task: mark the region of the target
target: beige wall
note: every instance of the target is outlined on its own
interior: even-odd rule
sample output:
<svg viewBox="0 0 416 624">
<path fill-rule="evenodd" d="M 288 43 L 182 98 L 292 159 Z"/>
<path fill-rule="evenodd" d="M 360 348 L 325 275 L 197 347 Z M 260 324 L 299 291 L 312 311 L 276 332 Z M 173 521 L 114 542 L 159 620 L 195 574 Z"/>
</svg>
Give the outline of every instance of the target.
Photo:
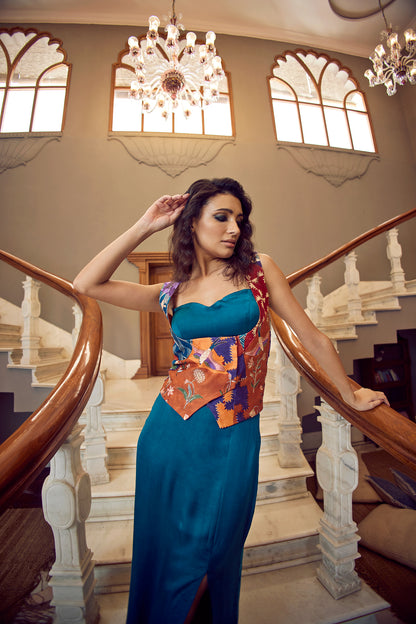
<svg viewBox="0 0 416 624">
<path fill-rule="evenodd" d="M 199 177 L 231 176 L 241 181 L 254 201 L 255 238 L 258 249 L 271 255 L 287 274 L 323 255 L 357 235 L 392 216 L 415 206 L 416 186 L 415 108 L 416 89 L 408 88 L 405 93 L 387 98 L 383 87 L 369 89 L 362 75 L 370 63 L 365 59 L 334 54 L 341 62 L 350 67 L 367 95 L 381 160 L 371 164 L 366 175 L 336 188 L 323 179 L 301 169 L 286 151 L 276 148 L 266 81 L 275 56 L 294 46 L 276 42 L 219 35 L 217 39 L 218 49 L 232 78 L 235 111 L 236 145 L 225 147 L 209 165 L 191 169 L 173 179 L 157 168 L 137 164 L 117 141 L 107 141 L 110 92 L 111 66 L 133 29 L 129 27 L 57 25 L 37 26 L 61 39 L 73 66 L 66 126 L 61 141 L 48 144 L 27 166 L 9 170 L 0 175 L 1 219 L 0 247 L 52 272 L 71 279 L 91 256 L 132 223 L 158 195 L 183 191 Z M 139 340 L 139 314 L 103 305 L 106 349 L 126 358 L 138 358 Z M 359 266 L 363 279 L 385 277 L 389 270 L 382 242 L 373 242 L 361 253 Z M 70 303 L 43 294 L 43 316 L 68 329 L 72 327 Z M 1 268 L 2 287 L 0 295 L 18 304 L 21 299 L 21 290 L 14 272 Z M 141 249 L 155 251 L 166 250 L 167 232 L 162 232 L 146 241 Z M 415 238 L 416 224 L 401 228 L 401 242 L 409 249 Z M 119 278 L 133 280 L 137 278 L 137 271 L 125 261 L 118 273 Z M 416 276 L 416 259 L 409 254 L 405 266 L 409 276 Z M 336 283 L 332 273 L 324 271 L 326 291 Z M 334 271 L 341 280 L 342 264 Z"/>
</svg>

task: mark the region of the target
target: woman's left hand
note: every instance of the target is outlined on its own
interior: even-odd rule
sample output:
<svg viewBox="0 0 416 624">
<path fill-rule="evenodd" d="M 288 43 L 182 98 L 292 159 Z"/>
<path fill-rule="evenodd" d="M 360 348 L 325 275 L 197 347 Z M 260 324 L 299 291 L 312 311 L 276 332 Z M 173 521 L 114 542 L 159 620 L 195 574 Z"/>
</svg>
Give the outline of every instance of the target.
<svg viewBox="0 0 416 624">
<path fill-rule="evenodd" d="M 359 411 L 363 411 L 371 409 L 383 403 L 390 405 L 388 400 L 384 393 L 379 391 L 375 391 L 367 388 L 361 388 L 353 392 L 354 398 L 352 401 L 349 400 L 346 402 Z"/>
</svg>

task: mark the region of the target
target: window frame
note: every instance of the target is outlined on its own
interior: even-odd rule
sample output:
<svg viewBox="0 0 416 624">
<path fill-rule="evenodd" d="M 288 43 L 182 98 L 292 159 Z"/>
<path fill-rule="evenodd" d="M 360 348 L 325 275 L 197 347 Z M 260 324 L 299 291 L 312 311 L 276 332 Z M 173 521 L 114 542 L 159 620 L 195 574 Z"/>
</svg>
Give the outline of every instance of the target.
<svg viewBox="0 0 416 624">
<path fill-rule="evenodd" d="M 345 66 L 337 59 L 330 57 L 326 54 L 317 52 L 311 49 L 307 50 L 297 48 L 293 50 L 287 50 L 275 57 L 271 69 L 271 73 L 266 77 L 267 82 L 273 125 L 276 142 L 279 144 L 335 150 L 351 153 L 379 154 L 372 121 L 365 92 L 361 89 L 357 79 L 352 75 L 352 70 Z M 326 144 L 309 143 L 304 140 L 304 131 L 300 107 L 304 102 L 300 101 L 297 93 L 292 85 L 282 78 L 275 75 L 274 70 L 280 67 L 279 62 L 287 63 L 287 56 L 292 57 L 303 69 L 315 87 L 319 102 L 312 104 L 320 108 L 325 132 Z M 357 92 L 362 97 L 365 109 L 364 111 L 353 111 L 366 116 L 369 126 L 374 147 L 374 152 L 354 149 L 354 139 L 348 114 L 352 109 L 347 107 L 347 100 L 350 95 Z M 347 74 L 347 79 L 356 87 L 344 94 L 342 106 L 332 106 L 324 103 L 321 88 L 323 76 L 329 64 L 335 64 L 339 71 Z M 277 135 L 277 123 L 274 108 L 274 101 L 295 102 L 301 137 L 301 142 L 280 140 Z M 351 147 L 336 147 L 330 144 L 330 139 L 325 112 L 326 109 L 343 110 Z M 306 62 L 297 55 L 300 54 L 304 56 L 313 55 L 316 59 L 323 58 L 325 62 L 320 71 L 318 82 Z M 294 100 L 273 97 L 271 82 L 274 78 L 279 81 L 293 94 Z M 307 102 L 305 106 L 313 106 Z"/>
<path fill-rule="evenodd" d="M 23 28 L 18 26 L 11 28 L 0 28 L 0 34 L 7 34 L 12 37 L 15 33 L 21 33 L 26 37 L 32 34 L 34 35 L 19 51 L 14 59 L 11 60 L 7 49 L 2 40 L 0 38 L 0 47 L 5 57 L 7 66 L 7 73 L 3 99 L 0 105 L 0 137 L 9 135 L 18 136 L 43 136 L 57 134 L 61 134 L 65 126 L 66 117 L 72 68 L 72 64 L 67 59 L 67 53 L 63 47 L 63 42 L 48 32 L 40 31 L 35 28 Z M 35 85 L 27 86 L 10 85 L 13 73 L 16 67 L 25 55 L 35 43 L 44 38 L 48 38 L 48 45 L 58 45 L 56 51 L 63 55 L 63 59 L 44 68 L 36 78 Z M 59 130 L 48 131 L 36 130 L 32 130 L 39 93 L 50 90 L 55 90 L 59 89 L 65 89 L 61 126 Z M 10 132 L 2 132 L 1 129 L 3 123 L 8 93 L 14 91 L 16 92 L 27 89 L 34 90 L 32 106 L 29 125 L 29 130 L 18 130 Z M 66 84 L 59 87 L 51 85 L 42 85 L 40 84 L 44 76 L 50 71 L 63 65 L 67 66 L 67 71 Z"/>
</svg>

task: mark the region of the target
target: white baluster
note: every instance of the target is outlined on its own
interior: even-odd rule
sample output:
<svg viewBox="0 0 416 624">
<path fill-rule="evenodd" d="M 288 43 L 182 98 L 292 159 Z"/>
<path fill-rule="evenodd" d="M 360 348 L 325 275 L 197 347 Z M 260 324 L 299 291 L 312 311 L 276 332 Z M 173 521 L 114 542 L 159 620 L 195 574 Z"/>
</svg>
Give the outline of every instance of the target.
<svg viewBox="0 0 416 624">
<path fill-rule="evenodd" d="M 278 417 L 279 431 L 279 453 L 278 451 L 279 464 L 283 467 L 297 467 L 304 465 L 304 457 L 300 447 L 302 429 L 299 418 L 297 408 L 297 395 L 300 391 L 300 375 L 286 356 L 278 343 L 276 351 L 276 357 L 278 388 L 280 396 L 280 408 Z"/>
<path fill-rule="evenodd" d="M 106 433 L 102 423 L 102 419 L 101 406 L 104 400 L 104 376 L 99 372 L 92 392 L 86 407 L 86 425 L 84 433 L 85 439 L 84 468 L 88 471 L 92 485 L 110 482 L 110 478 L 107 467 L 108 455 L 106 441 Z M 82 311 L 76 303 L 73 307 L 75 323 L 72 335 L 73 346 L 77 341 L 82 320 Z"/>
<path fill-rule="evenodd" d="M 39 335 L 38 322 L 40 314 L 40 303 L 38 294 L 41 283 L 28 276 L 23 283 L 24 293 L 24 297 L 21 308 L 23 317 L 23 328 L 21 340 L 22 346 L 22 353 L 21 364 L 37 364 L 40 360 L 39 351 L 41 339 Z"/>
<path fill-rule="evenodd" d="M 308 288 L 307 301 L 307 307 L 306 311 L 314 324 L 318 326 L 322 324 L 322 314 L 324 297 L 322 295 L 320 287 L 322 279 L 318 274 L 316 274 L 306 280 Z"/>
<path fill-rule="evenodd" d="M 405 284 L 405 274 L 401 264 L 402 248 L 398 240 L 398 228 L 393 228 L 386 233 L 387 239 L 387 256 L 390 262 L 391 266 L 390 276 L 394 292 L 405 292 L 406 289 Z"/>
<path fill-rule="evenodd" d="M 86 408 L 87 421 L 84 434 L 85 436 L 85 448 L 84 465 L 90 476 L 93 485 L 110 482 L 110 478 L 107 466 L 107 461 L 108 455 L 106 441 L 106 433 L 102 423 L 101 405 L 104 400 L 104 377 L 102 373 L 98 374 L 94 387 Z"/>
<path fill-rule="evenodd" d="M 360 277 L 359 272 L 356 266 L 357 260 L 357 254 L 353 251 L 344 257 L 345 267 L 346 267 L 344 275 L 345 283 L 348 289 L 348 300 L 347 304 L 348 316 L 348 320 L 354 322 L 358 322 L 363 320 L 361 299 L 359 295 L 359 289 Z"/>
<path fill-rule="evenodd" d="M 319 579 L 332 596 L 337 599 L 359 590 L 361 586 L 361 582 L 355 570 L 355 559 L 359 557 L 357 543 L 359 539 L 356 525 L 352 519 L 352 493 L 358 485 L 358 457 L 351 443 L 351 425 L 326 403 L 322 402 L 321 406 L 317 408 L 320 413 L 318 419 L 322 425 L 322 445 L 318 451 L 316 459 L 317 478 L 324 494 L 324 514 L 321 520 L 320 535 L 320 549 L 322 553 L 322 560 L 317 574 Z"/>
<path fill-rule="evenodd" d="M 54 535 L 56 559 L 50 572 L 51 578 L 49 582 L 53 590 L 53 599 L 51 603 L 56 609 L 56 623 L 61 624 L 95 624 L 99 617 L 98 605 L 94 593 L 94 564 L 91 551 L 86 544 L 85 522 L 89 514 L 91 505 L 91 486 L 88 474 L 81 468 L 80 447 L 82 442 L 81 427 L 77 424 L 62 446 L 51 460 L 50 473 L 43 485 L 42 494 L 43 511 L 46 521 L 51 525 Z"/>
</svg>

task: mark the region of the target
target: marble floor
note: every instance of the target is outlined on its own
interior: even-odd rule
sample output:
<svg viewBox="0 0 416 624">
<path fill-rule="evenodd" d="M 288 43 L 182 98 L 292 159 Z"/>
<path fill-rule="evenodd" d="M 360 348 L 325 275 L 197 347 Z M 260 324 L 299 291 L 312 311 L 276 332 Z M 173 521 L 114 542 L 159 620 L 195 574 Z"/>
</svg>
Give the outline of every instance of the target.
<svg viewBox="0 0 416 624">
<path fill-rule="evenodd" d="M 315 577 L 315 563 L 266 573 L 243 576 L 240 601 L 240 611 L 239 624 L 334 624 L 350 622 L 356 624 L 402 624 L 390 610 L 385 602 L 366 586 L 359 592 L 338 600 L 333 600 Z M 124 624 L 126 619 L 128 593 L 98 595 L 101 616 L 99 624 Z M 368 606 L 372 601 L 375 612 L 368 614 Z"/>
</svg>

